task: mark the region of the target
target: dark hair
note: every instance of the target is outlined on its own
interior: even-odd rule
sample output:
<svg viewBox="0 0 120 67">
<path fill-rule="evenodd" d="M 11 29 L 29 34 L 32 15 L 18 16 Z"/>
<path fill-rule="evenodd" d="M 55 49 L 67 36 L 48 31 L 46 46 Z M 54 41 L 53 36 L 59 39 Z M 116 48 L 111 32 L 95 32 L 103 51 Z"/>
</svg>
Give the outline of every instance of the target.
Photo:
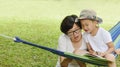
<svg viewBox="0 0 120 67">
<path fill-rule="evenodd" d="M 63 33 L 67 34 L 68 30 L 72 28 L 74 24 L 74 23 L 80 27 L 82 29 L 80 22 L 77 18 L 78 18 L 77 15 L 68 15 L 70 16 L 66 16 L 63 20 L 61 24 L 60 29 Z"/>
</svg>

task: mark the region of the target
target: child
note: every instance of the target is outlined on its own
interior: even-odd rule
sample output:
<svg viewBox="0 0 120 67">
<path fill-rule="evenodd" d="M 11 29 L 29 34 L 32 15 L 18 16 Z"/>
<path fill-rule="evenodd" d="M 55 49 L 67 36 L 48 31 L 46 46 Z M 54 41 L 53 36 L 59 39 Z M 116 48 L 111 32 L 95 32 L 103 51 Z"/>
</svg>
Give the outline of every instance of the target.
<svg viewBox="0 0 120 67">
<path fill-rule="evenodd" d="M 107 59 L 111 61 L 112 62 L 108 62 L 108 67 L 116 67 L 115 58 L 113 54 L 111 53 L 114 51 L 114 47 L 110 33 L 97 25 L 102 22 L 102 19 L 101 18 L 96 16 L 96 12 L 92 10 L 84 9 L 86 10 L 83 10 L 81 11 L 79 19 L 82 26 L 82 28 L 85 32 L 83 35 L 84 38 L 87 44 L 88 50 L 90 53 L 90 54 L 97 55 L 98 55 Z"/>
</svg>

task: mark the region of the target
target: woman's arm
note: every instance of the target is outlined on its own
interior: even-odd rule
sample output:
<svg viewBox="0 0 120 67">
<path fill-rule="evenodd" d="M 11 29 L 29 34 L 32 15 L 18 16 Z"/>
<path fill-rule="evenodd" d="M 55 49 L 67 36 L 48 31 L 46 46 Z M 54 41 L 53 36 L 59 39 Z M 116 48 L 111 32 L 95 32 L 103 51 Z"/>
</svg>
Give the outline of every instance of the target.
<svg viewBox="0 0 120 67">
<path fill-rule="evenodd" d="M 58 44 L 58 50 L 65 52 L 66 50 L 67 45 L 68 41 L 66 37 L 64 36 L 66 35 L 62 35 L 59 37 Z M 60 63 L 61 67 L 68 67 L 68 65 L 72 60 L 68 58 L 61 56 L 60 57 Z"/>
<path fill-rule="evenodd" d="M 61 67 L 68 67 L 68 64 L 73 60 L 71 59 L 60 56 L 60 63 Z"/>
</svg>

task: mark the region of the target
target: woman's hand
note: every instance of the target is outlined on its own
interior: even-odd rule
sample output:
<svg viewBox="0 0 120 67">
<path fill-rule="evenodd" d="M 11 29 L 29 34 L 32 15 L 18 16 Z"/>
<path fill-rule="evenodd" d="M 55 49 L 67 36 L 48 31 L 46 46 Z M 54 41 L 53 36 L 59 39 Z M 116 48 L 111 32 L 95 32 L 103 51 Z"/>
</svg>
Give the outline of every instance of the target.
<svg viewBox="0 0 120 67">
<path fill-rule="evenodd" d="M 79 55 L 83 55 L 89 52 L 85 51 L 87 50 L 83 50 L 77 49 L 78 50 L 74 50 L 73 53 Z"/>
<path fill-rule="evenodd" d="M 72 52 L 75 54 L 79 54 L 79 52 L 80 54 L 79 49 L 77 49 Z"/>
</svg>

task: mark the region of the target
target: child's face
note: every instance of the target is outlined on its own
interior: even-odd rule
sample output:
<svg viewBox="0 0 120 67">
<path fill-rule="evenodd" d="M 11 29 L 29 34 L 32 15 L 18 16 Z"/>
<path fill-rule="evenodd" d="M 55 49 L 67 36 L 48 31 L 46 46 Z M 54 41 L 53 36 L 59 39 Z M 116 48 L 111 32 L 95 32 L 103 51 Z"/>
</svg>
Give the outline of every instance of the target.
<svg viewBox="0 0 120 67">
<path fill-rule="evenodd" d="M 89 33 L 93 32 L 96 27 L 96 21 L 91 21 L 93 20 L 84 19 L 86 20 L 80 20 L 82 27 L 85 32 Z"/>
</svg>

